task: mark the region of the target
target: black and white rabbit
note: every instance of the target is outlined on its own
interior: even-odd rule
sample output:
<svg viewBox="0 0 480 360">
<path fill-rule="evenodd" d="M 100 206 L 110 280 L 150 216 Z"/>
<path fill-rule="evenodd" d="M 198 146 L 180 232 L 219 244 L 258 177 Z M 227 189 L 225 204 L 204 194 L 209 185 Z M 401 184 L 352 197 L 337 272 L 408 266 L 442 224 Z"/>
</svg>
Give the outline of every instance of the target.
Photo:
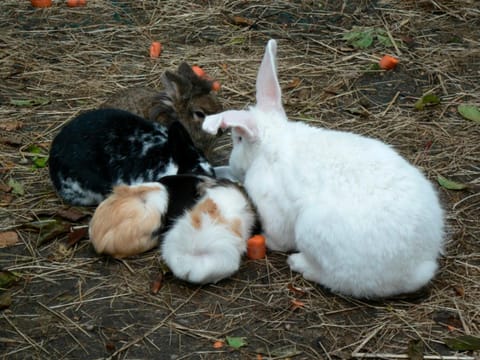
<svg viewBox="0 0 480 360">
<path fill-rule="evenodd" d="M 269 40 L 255 83 L 257 105 L 242 111 L 229 111 L 206 117 L 202 128 L 213 134 L 221 128 L 232 128 L 233 149 L 229 161 L 233 174 L 244 182 L 245 188 L 257 207 L 267 241 L 267 246 L 274 250 L 295 251 L 288 259 L 291 270 L 302 273 L 305 278 L 319 283 L 336 292 L 366 298 L 384 297 L 415 291 L 427 284 L 434 276 L 438 267 L 437 259 L 443 248 L 444 218 L 438 196 L 432 185 L 421 172 L 403 158 L 389 146 L 377 140 L 351 133 L 316 128 L 300 122 L 289 122 L 282 105 L 281 94 L 276 71 L 276 40 Z"/>
<path fill-rule="evenodd" d="M 76 205 L 94 205 L 100 203 L 112 190 L 113 186 L 121 184 L 135 184 L 158 181 L 162 176 L 180 173 L 193 173 L 214 176 L 214 171 L 200 150 L 195 147 L 188 133 L 180 122 L 176 121 L 171 123 L 168 128 L 158 123 L 147 120 L 125 111 L 113 109 L 100 109 L 83 113 L 66 124 L 53 140 L 50 151 L 49 162 L 49 171 L 52 182 L 59 196 L 67 202 Z"/>
</svg>

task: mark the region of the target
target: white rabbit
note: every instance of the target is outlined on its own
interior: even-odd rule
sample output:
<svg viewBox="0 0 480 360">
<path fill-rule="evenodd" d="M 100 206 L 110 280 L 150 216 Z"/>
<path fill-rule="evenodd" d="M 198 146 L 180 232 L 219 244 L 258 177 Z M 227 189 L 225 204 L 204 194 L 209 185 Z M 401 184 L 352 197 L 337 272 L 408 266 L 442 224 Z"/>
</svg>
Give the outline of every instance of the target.
<svg viewBox="0 0 480 360">
<path fill-rule="evenodd" d="M 351 133 L 311 127 L 302 122 L 289 122 L 281 103 L 281 92 L 276 75 L 276 41 L 269 40 L 257 77 L 256 92 L 257 105 L 243 111 L 228 111 L 206 117 L 202 128 L 213 135 L 220 128 L 232 128 L 233 148 L 229 161 L 233 175 L 242 180 L 247 191 L 257 208 L 267 241 L 267 246 L 274 250 L 297 251 L 287 259 L 291 269 L 302 274 L 307 279 L 320 283 L 335 292 L 366 298 L 384 297 L 418 290 L 431 280 L 437 269 L 437 258 L 442 251 L 444 230 L 443 212 L 436 192 L 424 175 L 387 145 L 379 141 Z"/>
<path fill-rule="evenodd" d="M 214 283 L 231 275 L 239 269 L 241 257 L 246 251 L 246 242 L 251 235 L 256 223 L 256 214 L 251 202 L 243 190 L 235 184 L 227 180 L 220 180 L 218 183 L 206 189 L 204 194 L 193 207 L 188 210 L 174 222 L 172 226 L 165 234 L 161 248 L 162 257 L 175 276 L 189 282 L 203 284 L 212 282 Z"/>
<path fill-rule="evenodd" d="M 116 258 L 122 258 L 142 253 L 158 245 L 160 233 L 163 225 L 163 220 L 168 208 L 169 195 L 165 186 L 159 183 L 152 182 L 135 185 L 119 185 L 114 188 L 112 194 L 103 201 L 96 209 L 89 225 L 89 233 L 92 244 L 97 253 L 106 254 Z"/>
</svg>

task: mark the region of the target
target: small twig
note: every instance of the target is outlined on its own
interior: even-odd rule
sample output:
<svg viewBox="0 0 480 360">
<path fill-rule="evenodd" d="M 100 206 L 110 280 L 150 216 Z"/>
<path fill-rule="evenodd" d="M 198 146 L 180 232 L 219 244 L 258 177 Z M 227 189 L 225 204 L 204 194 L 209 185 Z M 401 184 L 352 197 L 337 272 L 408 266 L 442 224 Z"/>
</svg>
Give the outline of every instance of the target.
<svg viewBox="0 0 480 360">
<path fill-rule="evenodd" d="M 379 353 L 352 353 L 352 358 L 374 358 L 397 359 L 410 359 L 409 355 L 405 354 L 401 354 Z M 470 356 L 456 355 L 450 355 L 446 356 L 440 355 L 424 355 L 422 359 L 429 360 L 475 360 L 475 358 Z"/>
<path fill-rule="evenodd" d="M 144 334 L 129 342 L 116 351 L 109 357 L 106 359 L 112 359 L 122 352 L 146 338 L 166 324 L 168 319 L 173 315 L 181 308 L 189 302 L 197 293 L 200 288 L 199 288 L 191 294 L 186 300 L 174 309 L 158 324 L 146 332 Z"/>
<path fill-rule="evenodd" d="M 390 109 L 396 101 L 401 92 L 397 91 L 395 95 L 392 99 L 388 104 L 387 107 L 381 114 L 382 117 L 385 116 Z"/>
<path fill-rule="evenodd" d="M 19 335 L 33 347 L 37 349 L 39 349 L 49 355 L 50 355 L 50 353 L 40 345 L 33 340 L 28 336 L 21 331 L 12 323 L 8 317 L 4 314 L 3 316 L 6 321 L 12 326 Z"/>
<path fill-rule="evenodd" d="M 353 352 L 353 354 L 358 353 L 377 333 L 385 326 L 385 323 L 383 323 L 372 331 L 357 347 Z"/>
</svg>

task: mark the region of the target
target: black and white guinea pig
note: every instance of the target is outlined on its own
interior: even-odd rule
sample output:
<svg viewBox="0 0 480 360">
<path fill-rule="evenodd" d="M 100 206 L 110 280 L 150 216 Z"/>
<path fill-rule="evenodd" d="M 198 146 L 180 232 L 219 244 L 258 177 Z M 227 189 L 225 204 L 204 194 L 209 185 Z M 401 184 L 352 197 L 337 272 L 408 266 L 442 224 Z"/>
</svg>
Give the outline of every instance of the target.
<svg viewBox="0 0 480 360">
<path fill-rule="evenodd" d="M 65 125 L 53 140 L 49 158 L 49 172 L 52 183 L 59 196 L 67 202 L 76 205 L 95 205 L 101 202 L 112 190 L 115 185 L 125 184 L 129 185 L 158 181 L 162 176 L 183 173 L 191 173 L 215 176 L 214 170 L 203 155 L 202 151 L 195 147 L 189 134 L 182 124 L 176 120 L 167 127 L 122 110 L 112 109 L 98 109 L 81 114 Z"/>
</svg>

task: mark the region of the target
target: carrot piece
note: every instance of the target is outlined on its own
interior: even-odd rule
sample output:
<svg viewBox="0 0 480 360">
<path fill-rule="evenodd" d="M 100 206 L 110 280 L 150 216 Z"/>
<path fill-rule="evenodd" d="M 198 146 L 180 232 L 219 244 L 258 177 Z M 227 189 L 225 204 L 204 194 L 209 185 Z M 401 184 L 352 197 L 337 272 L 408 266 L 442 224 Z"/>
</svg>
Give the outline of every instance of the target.
<svg viewBox="0 0 480 360">
<path fill-rule="evenodd" d="M 86 0 L 67 0 L 67 6 L 72 7 L 85 6 L 86 4 Z"/>
<path fill-rule="evenodd" d="M 191 67 L 193 68 L 192 69 L 195 74 L 200 77 L 204 77 L 206 76 L 206 72 L 199 66 L 195 65 Z"/>
<path fill-rule="evenodd" d="M 156 41 L 155 41 L 151 43 L 150 50 L 150 57 L 153 58 L 157 58 L 160 56 L 162 48 L 162 44 L 160 42 Z"/>
<path fill-rule="evenodd" d="M 31 0 L 31 5 L 38 8 L 43 8 L 50 7 L 52 4 L 52 0 Z"/>
<path fill-rule="evenodd" d="M 388 55 L 385 55 L 380 59 L 379 64 L 380 68 L 387 70 L 389 70 L 395 68 L 399 62 L 400 61 L 396 58 L 392 56 Z"/>
<path fill-rule="evenodd" d="M 215 341 L 213 345 L 213 348 L 218 349 L 222 348 L 225 344 L 223 341 Z"/>
<path fill-rule="evenodd" d="M 214 81 L 212 84 L 212 90 L 215 91 L 219 91 L 221 87 L 221 85 L 219 81 Z"/>
<path fill-rule="evenodd" d="M 261 235 L 256 235 L 247 240 L 247 257 L 251 259 L 261 259 L 265 257 L 266 253 L 266 244 L 265 237 Z"/>
</svg>

